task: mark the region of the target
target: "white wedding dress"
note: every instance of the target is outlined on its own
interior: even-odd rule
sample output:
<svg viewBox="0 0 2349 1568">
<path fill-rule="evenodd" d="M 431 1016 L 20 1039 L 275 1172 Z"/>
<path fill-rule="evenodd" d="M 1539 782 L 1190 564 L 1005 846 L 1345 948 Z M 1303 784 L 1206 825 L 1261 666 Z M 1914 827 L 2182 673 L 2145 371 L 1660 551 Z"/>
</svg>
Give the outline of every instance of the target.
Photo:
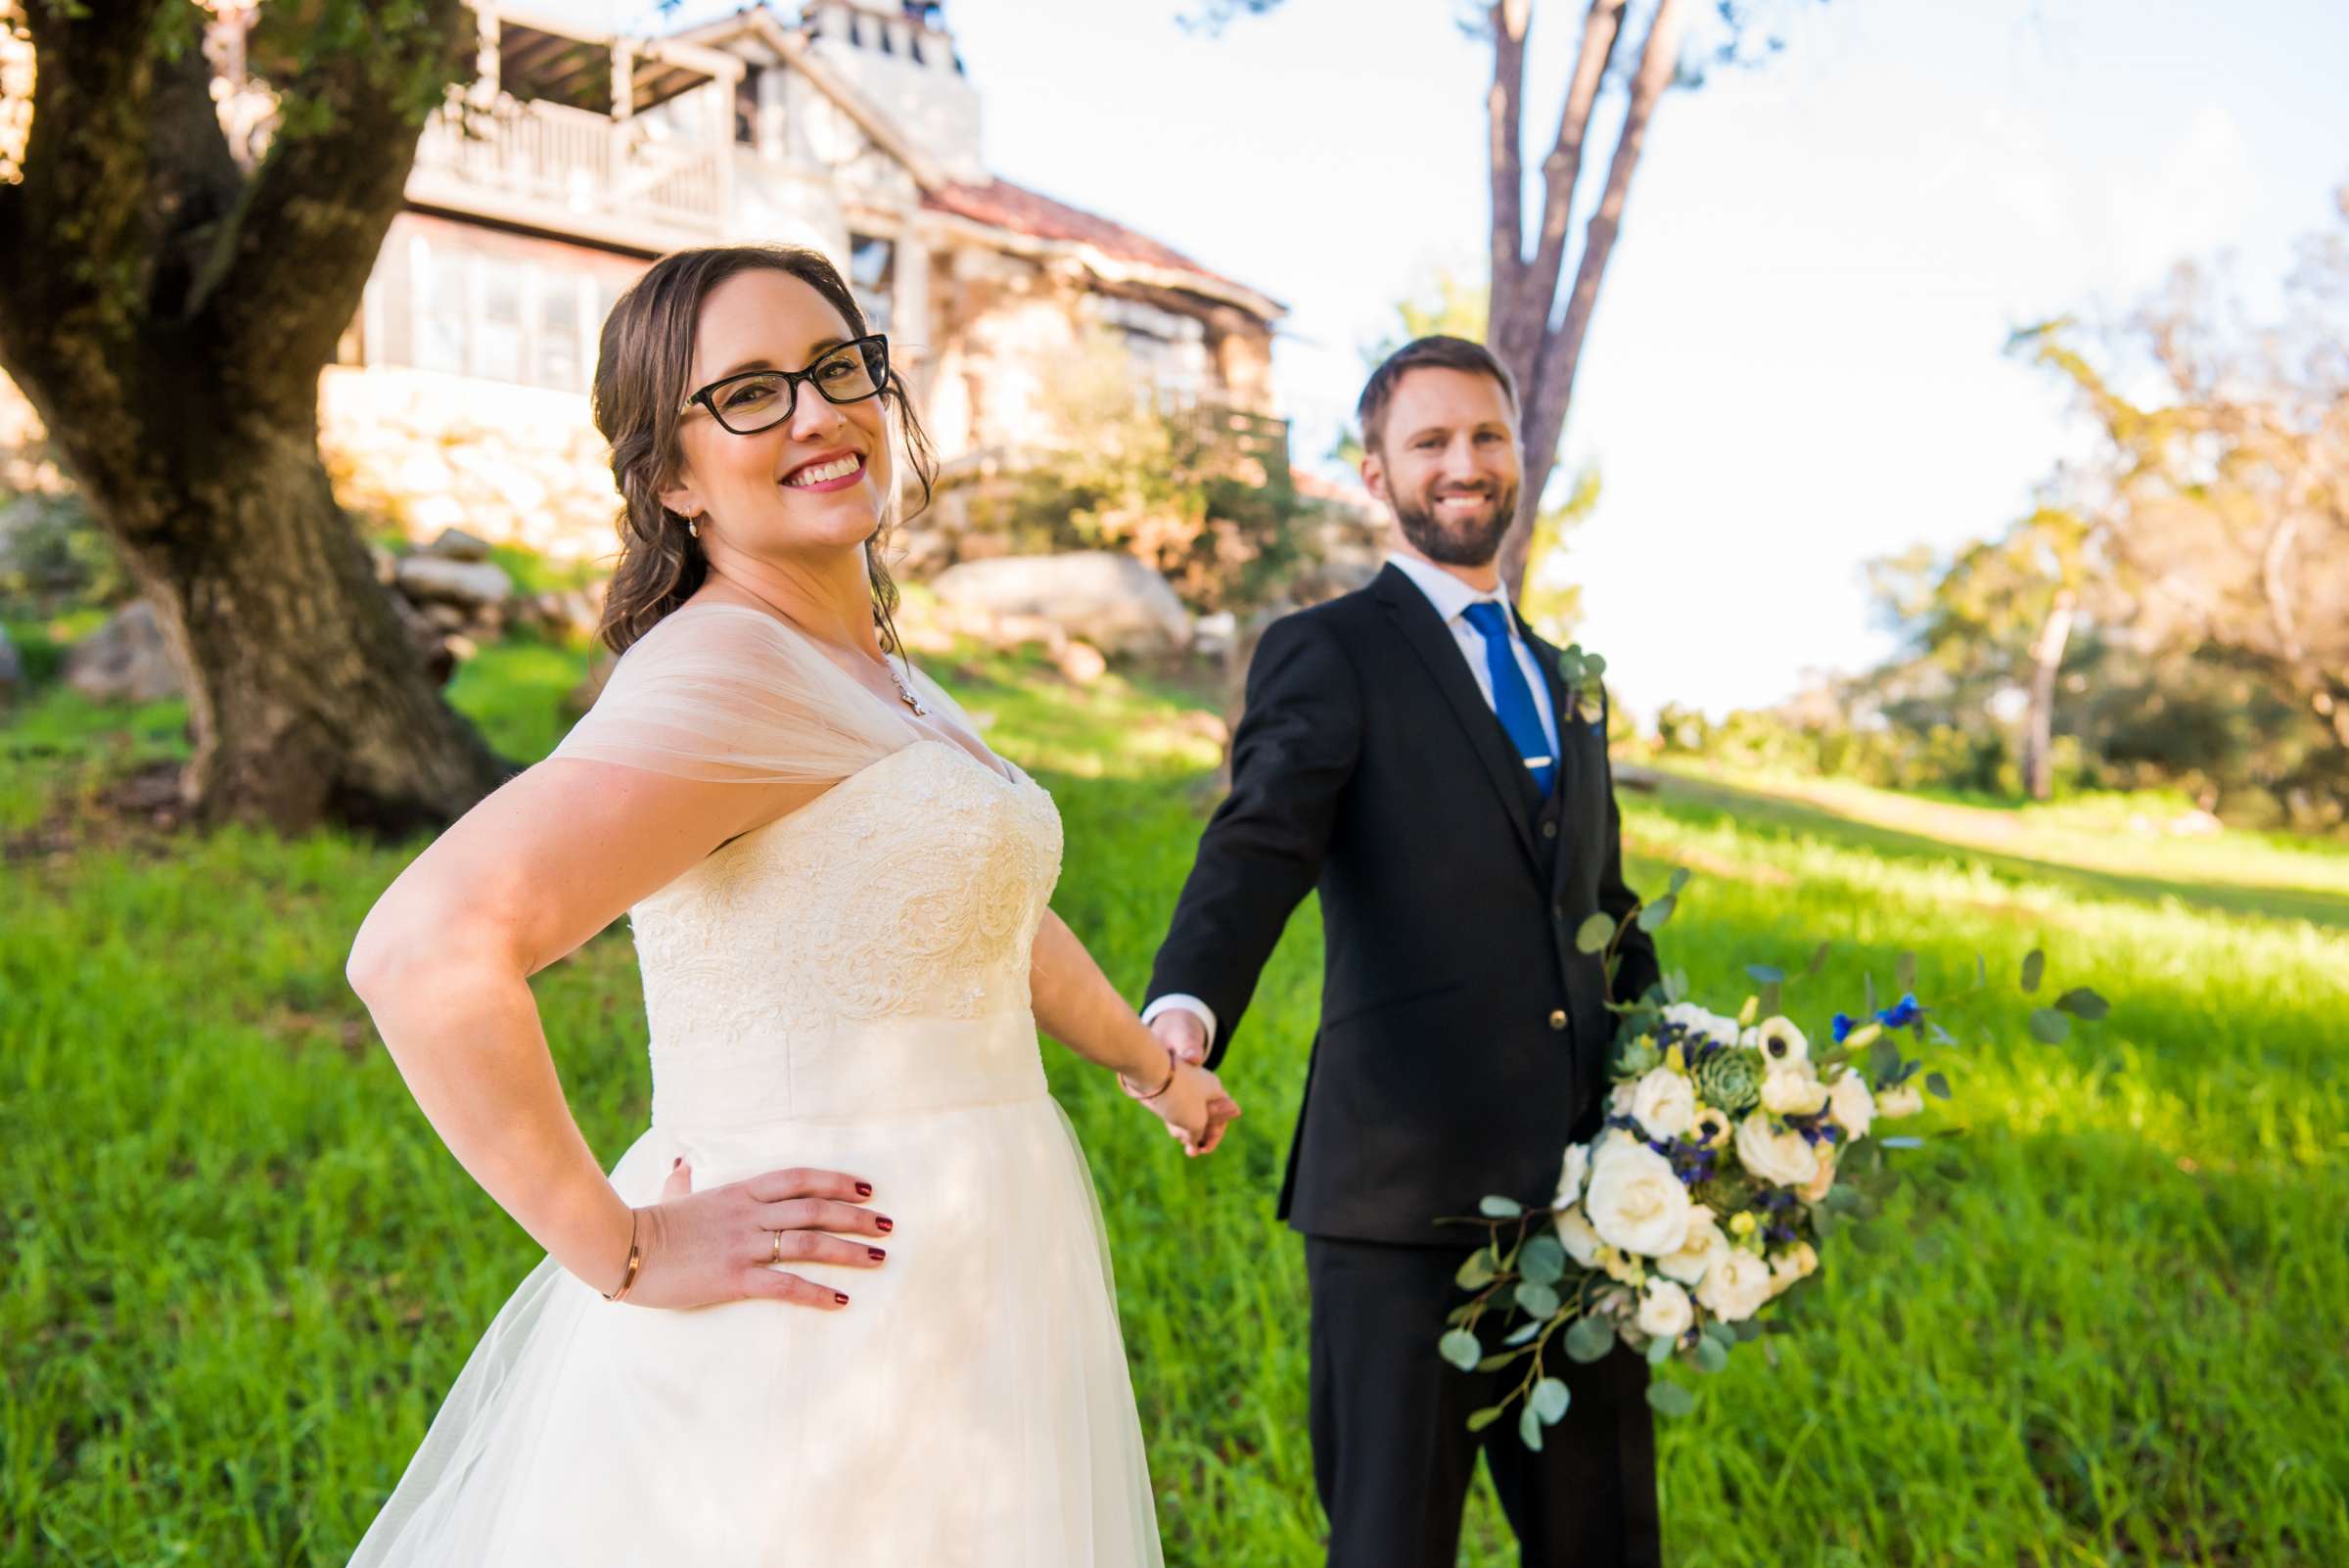
<svg viewBox="0 0 2349 1568">
<path fill-rule="evenodd" d="M 757 1300 L 680 1312 L 611 1303 L 550 1261 L 540 1264 L 492 1322 L 353 1561 L 368 1568 L 647 1568 L 648 1564 L 805 1568 L 1155 1568 L 1161 1563 L 1151 1494 L 1091 1180 L 1067 1121 L 1046 1091 L 1028 991 L 1030 947 L 1060 867 L 1060 821 L 1047 792 L 905 720 L 780 622 L 748 608 L 709 604 L 674 613 L 624 655 L 597 707 L 555 754 L 706 778 L 839 777 L 812 803 L 731 842 L 631 911 L 650 1027 L 652 1124 L 611 1173 L 629 1204 L 652 1203 L 680 1155 L 700 1190 L 785 1166 L 840 1170 L 874 1183 L 873 1207 L 896 1221 L 879 1269 L 789 1266 L 852 1296 L 839 1313 Z M 959 720 L 943 692 L 921 680 L 924 703 Z"/>
</svg>

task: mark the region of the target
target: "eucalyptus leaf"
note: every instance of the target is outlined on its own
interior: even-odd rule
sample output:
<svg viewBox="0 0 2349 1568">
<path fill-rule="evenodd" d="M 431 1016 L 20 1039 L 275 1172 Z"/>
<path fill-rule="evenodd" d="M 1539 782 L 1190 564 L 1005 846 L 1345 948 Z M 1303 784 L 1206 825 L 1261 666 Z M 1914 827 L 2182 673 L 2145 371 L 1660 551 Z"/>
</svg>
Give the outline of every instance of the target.
<svg viewBox="0 0 2349 1568">
<path fill-rule="evenodd" d="M 1868 1076 L 1879 1085 L 1887 1084 L 1900 1071 L 1901 1055 L 1899 1048 L 1889 1037 L 1879 1037 L 1870 1049 L 1868 1059 Z"/>
<path fill-rule="evenodd" d="M 1582 1363 L 1594 1362 L 1604 1358 L 1613 1348 L 1616 1336 L 1612 1325 L 1603 1317 L 1589 1315 L 1578 1319 L 1564 1334 L 1566 1354 L 1573 1360 Z"/>
<path fill-rule="evenodd" d="M 2049 1006 L 2032 1010 L 2029 1019 L 2030 1032 L 2036 1039 L 2050 1045 L 2063 1043 L 2070 1034 L 2070 1020 L 2064 1013 Z"/>
<path fill-rule="evenodd" d="M 1476 1335 L 1463 1328 L 1455 1328 L 1445 1334 L 1439 1342 L 1439 1353 L 1446 1361 L 1463 1371 L 1473 1370 L 1482 1357 L 1482 1349 Z"/>
<path fill-rule="evenodd" d="M 1540 1453 L 1543 1448 L 1543 1437 L 1542 1424 L 1537 1413 L 1529 1405 L 1521 1413 L 1519 1424 L 1519 1436 L 1525 1448 Z"/>
<path fill-rule="evenodd" d="M 1911 1135 L 1901 1135 L 1882 1138 L 1879 1142 L 1881 1147 L 1889 1149 L 1913 1149 L 1922 1148 L 1924 1140 L 1920 1137 Z"/>
<path fill-rule="evenodd" d="M 1637 926 L 1643 932 L 1652 933 L 1665 925 L 1671 917 L 1677 905 L 1676 896 L 1668 894 L 1655 901 L 1642 906 L 1637 916 Z"/>
<path fill-rule="evenodd" d="M 1530 1396 L 1529 1405 L 1544 1425 L 1554 1425 L 1566 1412 L 1570 1404 L 1570 1391 L 1563 1381 L 1555 1377 L 1544 1377 L 1537 1383 Z"/>
<path fill-rule="evenodd" d="M 1518 1306 L 1530 1316 L 1539 1320 L 1545 1320 L 1557 1314 L 1560 1304 L 1559 1294 L 1552 1285 L 1539 1284 L 1526 1280 L 1516 1285 L 1515 1298 Z"/>
<path fill-rule="evenodd" d="M 1595 954 L 1604 951 L 1616 933 L 1616 920 L 1603 912 L 1590 914 L 1576 931 L 1576 945 L 1579 951 L 1586 954 Z"/>
<path fill-rule="evenodd" d="M 1728 1365 L 1728 1353 L 1720 1342 L 1709 1336 L 1700 1340 L 1696 1348 L 1695 1360 L 1700 1371 L 1707 1373 L 1719 1373 Z"/>
<path fill-rule="evenodd" d="M 1913 992 L 1916 985 L 1917 957 L 1913 951 L 1903 951 L 1896 956 L 1896 989 L 1905 994 Z"/>
<path fill-rule="evenodd" d="M 1476 1370 L 1480 1372 L 1489 1372 L 1497 1370 L 1520 1359 L 1526 1352 L 1519 1350 L 1494 1354 L 1483 1359 L 1477 1365 Z"/>
<path fill-rule="evenodd" d="M 1822 942 L 1816 949 L 1805 971 L 1805 979 L 1816 978 L 1823 969 L 1831 951 L 1832 943 Z"/>
<path fill-rule="evenodd" d="M 1477 1409 L 1467 1419 L 1467 1430 L 1472 1433 L 1480 1432 L 1494 1424 L 1504 1412 L 1504 1407 L 1498 1405 Z"/>
<path fill-rule="evenodd" d="M 1695 1403 L 1692 1393 L 1681 1384 L 1659 1380 L 1651 1383 L 1646 1392 L 1647 1403 L 1659 1413 L 1669 1416 L 1684 1416 L 1693 1410 Z"/>
<path fill-rule="evenodd" d="M 1676 867 L 1672 873 L 1667 892 L 1671 895 L 1676 895 L 1685 887 L 1691 878 L 1691 873 L 1684 867 Z"/>
<path fill-rule="evenodd" d="M 1745 966 L 1745 974 L 1758 985 L 1782 984 L 1785 979 L 1784 972 L 1776 966 L 1762 964 L 1749 964 Z"/>
<path fill-rule="evenodd" d="M 1491 1254 L 1488 1249 L 1480 1248 L 1466 1259 L 1455 1272 L 1455 1282 L 1460 1288 L 1472 1291 L 1481 1289 L 1496 1277 Z"/>
<path fill-rule="evenodd" d="M 1504 1339 L 1504 1345 L 1513 1347 L 1528 1343 L 1540 1334 L 1547 1324 L 1543 1319 L 1533 1319 L 1521 1324 Z"/>
<path fill-rule="evenodd" d="M 1951 1086 L 1945 1076 L 1937 1071 L 1927 1075 L 1925 1082 L 1926 1090 L 1938 1098 L 1948 1101 L 1952 1096 Z"/>
<path fill-rule="evenodd" d="M 1504 1220 L 1518 1218 L 1524 1213 L 1523 1206 L 1515 1200 L 1502 1195 L 1487 1195 L 1480 1200 L 1480 1212 L 1488 1218 Z"/>
<path fill-rule="evenodd" d="M 1762 987 L 1759 1000 L 1760 1010 L 1764 1017 L 1777 1016 L 1781 1012 L 1782 998 L 1782 982 L 1773 980 Z"/>
<path fill-rule="evenodd" d="M 1556 1284 L 1565 1272 L 1567 1257 L 1563 1246 L 1554 1234 L 1545 1232 L 1529 1239 L 1520 1251 L 1517 1263 L 1518 1271 L 1526 1281 L 1538 1285 L 1548 1286 Z"/>
<path fill-rule="evenodd" d="M 1737 1339 L 1741 1343 L 1759 1340 L 1769 1331 L 1765 1324 L 1750 1317 L 1732 1325 Z"/>
<path fill-rule="evenodd" d="M 1659 1366 L 1673 1356 L 1677 1343 L 1675 1339 L 1665 1336 L 1659 1336 L 1649 1341 L 1644 1353 L 1645 1359 L 1650 1366 Z"/>
<path fill-rule="evenodd" d="M 2106 1017 L 2109 1009 L 2107 1001 L 2098 993 L 2089 988 L 2077 988 L 2064 992 L 2055 1003 L 2058 1008 L 2085 1021 L 2096 1022 Z"/>
<path fill-rule="evenodd" d="M 2027 993 L 2036 992 L 2042 981 L 2046 963 L 2044 950 L 2035 948 L 2023 960 L 2020 977 L 2021 990 Z"/>
</svg>

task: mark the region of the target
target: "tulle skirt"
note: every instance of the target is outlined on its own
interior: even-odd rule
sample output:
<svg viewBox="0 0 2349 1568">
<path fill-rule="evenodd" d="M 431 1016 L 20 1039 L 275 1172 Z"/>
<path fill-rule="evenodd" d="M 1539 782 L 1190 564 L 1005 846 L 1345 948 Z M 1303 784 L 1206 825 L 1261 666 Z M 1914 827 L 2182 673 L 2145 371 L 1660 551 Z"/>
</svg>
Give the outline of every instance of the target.
<svg viewBox="0 0 2349 1568">
<path fill-rule="evenodd" d="M 897 1222 L 880 1269 L 791 1267 L 852 1295 L 852 1305 L 832 1314 L 760 1300 L 679 1312 L 612 1304 L 549 1260 L 536 1268 L 495 1318 L 442 1407 L 422 1448 L 356 1552 L 353 1568 L 593 1568 L 665 1564 L 803 1568 L 1159 1568 L 1162 1556 L 1097 1205 L 1076 1137 L 1055 1101 L 1044 1096 L 856 1121 L 797 1121 L 699 1132 L 655 1125 L 614 1168 L 614 1186 L 632 1205 L 655 1200 L 675 1157 L 689 1161 L 698 1190 L 785 1166 L 836 1169 L 874 1182 L 873 1206 Z"/>
</svg>

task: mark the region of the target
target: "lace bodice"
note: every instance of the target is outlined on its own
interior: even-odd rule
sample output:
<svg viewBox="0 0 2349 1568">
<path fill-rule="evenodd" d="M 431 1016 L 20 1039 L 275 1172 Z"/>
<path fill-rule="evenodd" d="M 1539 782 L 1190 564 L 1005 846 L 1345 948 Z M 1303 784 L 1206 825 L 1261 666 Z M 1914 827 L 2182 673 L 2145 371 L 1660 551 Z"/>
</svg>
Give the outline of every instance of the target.
<svg viewBox="0 0 2349 1568">
<path fill-rule="evenodd" d="M 726 845 L 631 911 L 651 1032 L 657 1118 L 732 1121 L 747 1115 L 838 1116 L 933 1096 L 975 1066 L 923 1058 L 976 1038 L 1034 1061 L 1028 980 L 1031 945 L 1060 869 L 1061 822 L 1048 794 L 1020 772 L 1007 779 L 951 743 L 926 739 L 886 755 L 802 807 Z M 951 1025 L 994 1023 L 977 1034 Z"/>
</svg>

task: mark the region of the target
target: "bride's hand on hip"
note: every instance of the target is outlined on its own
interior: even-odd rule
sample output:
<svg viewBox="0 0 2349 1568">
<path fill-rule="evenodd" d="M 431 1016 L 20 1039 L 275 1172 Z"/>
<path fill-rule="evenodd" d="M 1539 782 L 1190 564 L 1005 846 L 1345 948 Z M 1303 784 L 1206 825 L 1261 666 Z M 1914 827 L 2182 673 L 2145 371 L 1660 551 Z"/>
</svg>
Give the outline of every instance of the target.
<svg viewBox="0 0 2349 1568">
<path fill-rule="evenodd" d="M 873 1196 L 871 1184 L 842 1173 L 801 1169 L 778 1170 L 701 1192 L 692 1191 L 692 1169 L 679 1161 L 671 1171 L 660 1201 L 635 1211 L 638 1273 L 623 1299 L 633 1306 L 686 1308 L 759 1297 L 833 1312 L 849 1306 L 849 1294 L 787 1271 L 779 1266 L 811 1263 L 865 1268 L 881 1268 L 887 1252 L 877 1239 L 891 1233 L 893 1221 L 865 1206 Z"/>
</svg>

